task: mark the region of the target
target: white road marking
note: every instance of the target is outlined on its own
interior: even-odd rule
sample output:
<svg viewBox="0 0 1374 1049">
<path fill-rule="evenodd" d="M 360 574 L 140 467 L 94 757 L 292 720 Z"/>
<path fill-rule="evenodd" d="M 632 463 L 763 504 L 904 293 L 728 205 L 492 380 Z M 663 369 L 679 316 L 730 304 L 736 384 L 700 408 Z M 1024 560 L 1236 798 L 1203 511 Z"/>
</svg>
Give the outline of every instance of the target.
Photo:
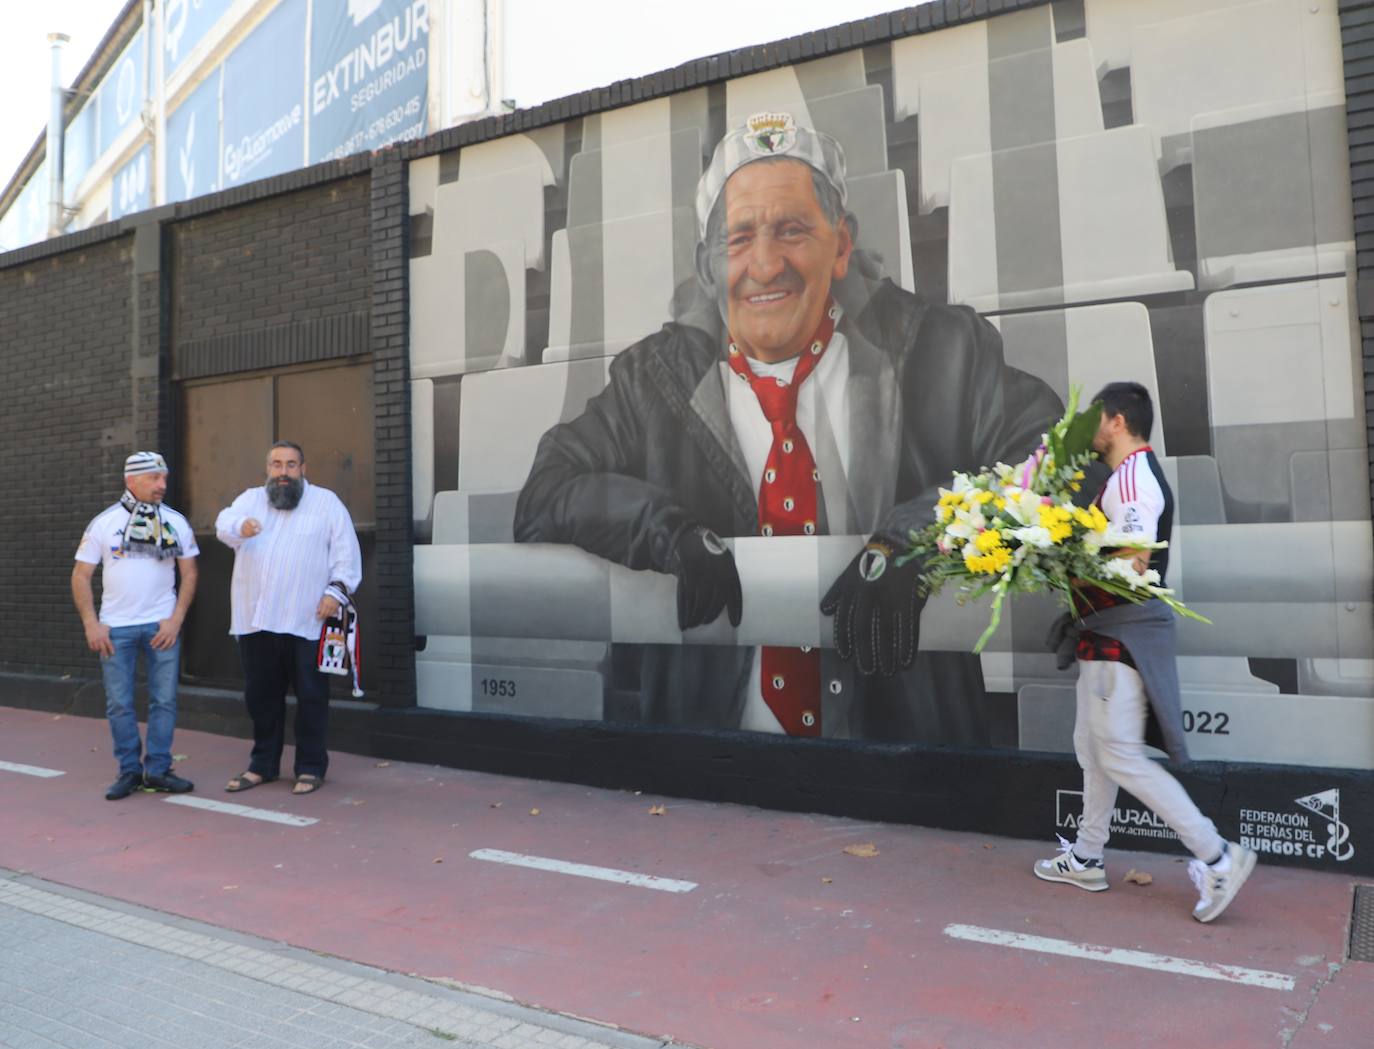
<svg viewBox="0 0 1374 1049">
<path fill-rule="evenodd" d="M 51 778 L 65 775 L 64 771 L 4 761 L 0 761 L 0 770 L 13 772 L 41 778 Z"/>
<path fill-rule="evenodd" d="M 183 794 L 165 797 L 164 800 L 169 803 L 263 821 L 298 827 L 308 826 L 319 822 L 317 818 L 302 817 L 278 811 L 251 807 L 243 805 L 212 800 Z"/>
<path fill-rule="evenodd" d="M 951 924 L 944 929 L 945 934 L 956 939 L 1147 969 L 1291 992 L 1295 985 L 1294 978 L 1280 973 L 1142 952 L 1133 950 L 1080 943 L 959 924 Z"/>
<path fill-rule="evenodd" d="M 577 863 L 492 849 L 478 849 L 469 854 L 471 858 L 539 870 L 549 871 L 669 892 L 683 893 L 691 891 L 698 886 L 695 882 L 659 877 L 621 870 Z"/>
</svg>

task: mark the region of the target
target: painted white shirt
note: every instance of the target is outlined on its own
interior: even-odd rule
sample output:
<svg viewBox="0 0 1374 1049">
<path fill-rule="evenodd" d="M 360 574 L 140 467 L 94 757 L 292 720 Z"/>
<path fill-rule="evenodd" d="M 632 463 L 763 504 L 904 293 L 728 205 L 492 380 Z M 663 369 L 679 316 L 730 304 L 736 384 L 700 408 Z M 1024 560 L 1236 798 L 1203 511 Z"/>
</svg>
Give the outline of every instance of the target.
<svg viewBox="0 0 1374 1049">
<path fill-rule="evenodd" d="M 341 581 L 353 593 L 362 577 L 361 551 L 348 510 L 333 492 L 306 482 L 300 503 L 291 511 L 272 508 L 263 485 L 242 492 L 216 519 L 217 538 L 236 551 L 231 586 L 231 635 L 237 636 L 262 631 L 290 634 L 310 640 L 318 639 L 322 622 L 315 612 L 331 581 Z M 247 518 L 254 518 L 262 525 L 262 532 L 247 540 L 240 535 L 240 527 Z"/>
<path fill-rule="evenodd" d="M 833 335 L 825 353 L 800 389 L 797 406 L 797 422 L 814 456 L 818 443 L 818 419 L 825 413 L 846 473 L 849 465 L 849 361 L 847 339 L 838 330 Z M 720 366 L 733 430 L 746 462 L 752 487 L 757 496 L 773 441 L 772 427 L 763 413 L 752 387 L 722 362 Z M 741 728 L 752 731 L 783 733 L 783 728 L 763 698 L 759 666 L 761 649 L 756 647 L 751 662 Z M 798 357 L 772 365 L 745 357 L 746 363 L 754 374 L 790 381 L 797 367 Z M 826 478 L 822 473 L 821 484 L 825 486 Z"/>
<path fill-rule="evenodd" d="M 75 561 L 102 566 L 102 591 L 98 620 L 111 628 L 161 622 L 173 613 L 176 601 L 174 557 L 162 558 L 120 555 L 123 532 L 131 517 L 131 512 L 117 502 L 97 515 L 88 525 L 75 554 Z M 172 526 L 181 544 L 183 557 L 195 557 L 200 553 L 191 527 L 182 514 L 164 505 L 161 509 L 164 522 Z"/>
</svg>

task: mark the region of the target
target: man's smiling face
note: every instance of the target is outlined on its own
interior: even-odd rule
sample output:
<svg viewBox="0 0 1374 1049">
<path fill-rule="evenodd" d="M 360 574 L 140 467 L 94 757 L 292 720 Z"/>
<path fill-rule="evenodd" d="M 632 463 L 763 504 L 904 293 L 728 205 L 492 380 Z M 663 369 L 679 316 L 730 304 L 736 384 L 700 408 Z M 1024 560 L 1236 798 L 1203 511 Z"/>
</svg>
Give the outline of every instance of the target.
<svg viewBox="0 0 1374 1049">
<path fill-rule="evenodd" d="M 822 320 L 833 282 L 846 275 L 852 243 L 847 223 L 831 224 L 817 199 L 811 168 L 799 160 L 753 162 L 737 170 L 725 185 L 723 229 L 712 232 L 716 240 L 708 245 L 711 256 L 711 272 L 732 339 L 743 354 L 765 361 L 784 360 L 803 352 Z"/>
</svg>

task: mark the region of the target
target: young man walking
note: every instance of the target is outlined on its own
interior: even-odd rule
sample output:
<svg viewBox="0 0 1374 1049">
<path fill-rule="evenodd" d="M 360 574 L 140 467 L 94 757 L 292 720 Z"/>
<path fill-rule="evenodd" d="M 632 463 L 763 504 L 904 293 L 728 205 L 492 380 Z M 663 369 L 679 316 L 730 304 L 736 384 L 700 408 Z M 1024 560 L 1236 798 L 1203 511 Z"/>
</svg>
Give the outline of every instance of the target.
<svg viewBox="0 0 1374 1049">
<path fill-rule="evenodd" d="M 1097 892 L 1109 888 L 1103 858 L 1118 789 L 1123 787 L 1167 822 L 1195 857 L 1188 872 L 1200 894 L 1192 915 L 1201 922 L 1212 922 L 1227 908 L 1257 863 L 1254 851 L 1223 839 L 1170 772 L 1146 755 L 1147 723 L 1156 730 L 1172 762 L 1187 761 L 1175 652 L 1173 613 L 1157 599 L 1137 605 L 1088 586 L 1078 593 L 1078 619 L 1062 618 L 1054 637 L 1064 667 L 1076 656 L 1079 666 L 1074 747 L 1084 774 L 1083 809 L 1074 844 L 1061 839 L 1061 855 L 1035 863 L 1035 876 Z M 1155 420 L 1149 392 L 1137 382 L 1118 382 L 1107 385 L 1094 399 L 1102 405 L 1102 418 L 1093 446 L 1113 472 L 1095 499 L 1115 532 L 1143 541 L 1168 541 L 1171 536 L 1174 504 L 1172 491 L 1148 442 Z M 1169 558 L 1168 547 L 1154 551 L 1121 549 L 1117 556 L 1133 559 L 1136 571 L 1156 570 L 1163 586 Z"/>
<path fill-rule="evenodd" d="M 162 503 L 167 487 L 167 466 L 160 453 L 144 451 L 131 454 L 124 464 L 124 496 L 90 521 L 76 553 L 71 585 L 74 602 L 83 622 L 88 647 L 100 656 L 109 720 L 120 775 L 104 795 L 109 800 L 121 800 L 140 787 L 172 793 L 190 792 L 194 784 L 172 773 L 172 746 L 179 672 L 180 630 L 196 590 L 198 548 L 190 525 L 183 516 Z M 141 741 L 134 703 L 136 667 L 142 653 L 149 692 L 146 745 Z M 94 603 L 92 580 L 96 565 L 102 566 L 102 597 L 98 615 Z"/>
</svg>

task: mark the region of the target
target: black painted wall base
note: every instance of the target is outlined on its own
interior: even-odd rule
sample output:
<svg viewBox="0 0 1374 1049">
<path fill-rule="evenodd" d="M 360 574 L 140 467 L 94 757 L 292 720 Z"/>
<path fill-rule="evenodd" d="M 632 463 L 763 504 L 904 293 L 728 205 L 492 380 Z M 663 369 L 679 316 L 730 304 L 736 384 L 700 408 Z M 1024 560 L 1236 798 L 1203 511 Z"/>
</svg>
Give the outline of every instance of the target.
<svg viewBox="0 0 1374 1049">
<path fill-rule="evenodd" d="M 1070 755 L 828 741 L 798 741 L 747 733 L 669 731 L 632 726 L 385 708 L 365 703 L 336 701 L 331 714 L 331 748 L 350 753 L 523 777 L 794 811 L 801 811 L 1053 842 L 1056 831 L 1072 840 L 1080 801 L 1081 773 Z M 1241 838 L 1260 853 L 1262 863 L 1374 875 L 1374 772 L 1289 766 L 1196 763 L 1178 777 L 1227 839 Z M 0 706 L 48 710 L 87 717 L 104 717 L 104 691 L 98 681 L 0 673 Z M 222 691 L 182 688 L 178 726 L 248 739 L 251 729 L 239 696 Z M 1124 793 L 1118 801 L 1112 844 L 1118 848 L 1183 854 L 1178 838 L 1144 807 Z"/>
</svg>

